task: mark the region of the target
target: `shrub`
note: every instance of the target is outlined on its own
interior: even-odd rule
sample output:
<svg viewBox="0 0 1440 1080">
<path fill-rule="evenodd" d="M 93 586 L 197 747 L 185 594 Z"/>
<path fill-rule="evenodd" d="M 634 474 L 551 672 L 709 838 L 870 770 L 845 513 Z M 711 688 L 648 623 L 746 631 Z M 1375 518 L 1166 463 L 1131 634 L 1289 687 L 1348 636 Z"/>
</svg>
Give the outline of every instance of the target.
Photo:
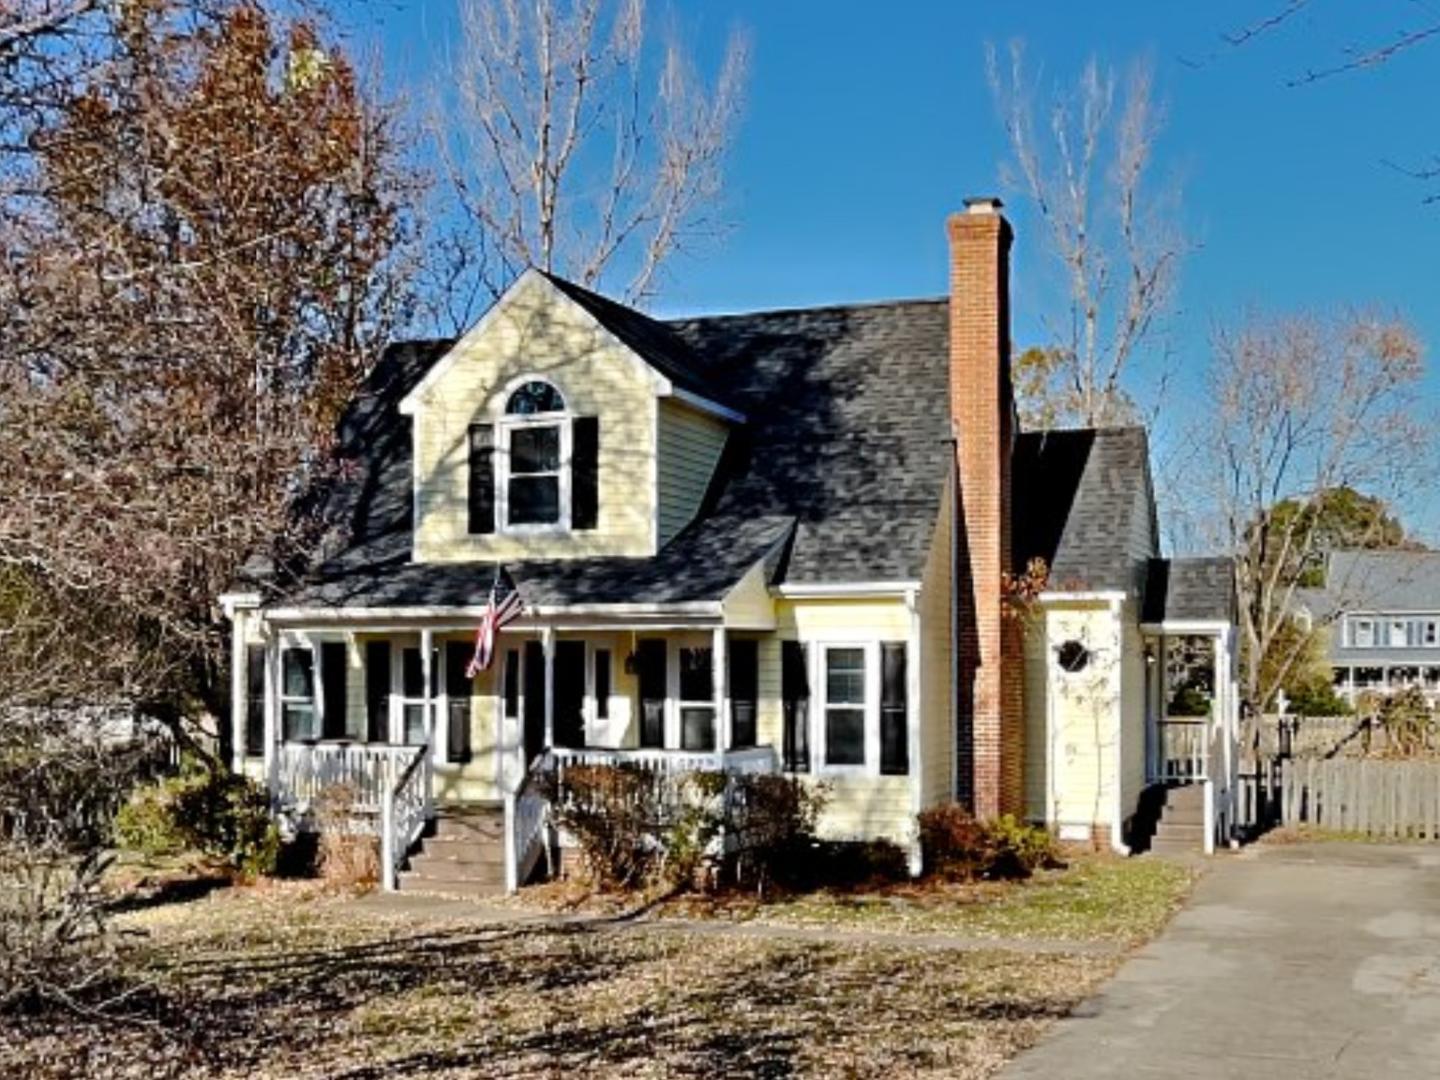
<svg viewBox="0 0 1440 1080">
<path fill-rule="evenodd" d="M 154 749 L 145 743 L 116 744 L 105 740 L 94 725 L 79 723 L 65 714 L 25 710 L 0 711 L 0 1011 L 50 1001 L 68 1001 L 102 981 L 110 969 L 111 952 L 106 927 L 107 903 L 99 885 L 110 860 L 105 852 L 109 840 L 111 820 L 138 777 L 150 767 Z"/>
<path fill-rule="evenodd" d="M 772 883 L 796 884 L 796 875 L 810 862 L 808 851 L 812 846 L 817 821 L 831 793 L 827 786 L 807 784 L 793 777 L 761 774 L 734 777 L 727 828 L 732 839 L 733 874 L 737 884 L 752 885 L 763 894 Z"/>
<path fill-rule="evenodd" d="M 315 855 L 315 872 L 330 885 L 348 889 L 367 889 L 375 887 L 381 879 L 381 855 L 379 838 L 355 818 L 354 809 L 358 791 L 351 785 L 337 784 L 325 788 L 315 802 L 313 812 L 318 836 Z"/>
<path fill-rule="evenodd" d="M 653 879 L 663 856 L 661 834 L 665 827 L 663 805 L 667 801 L 669 778 L 637 766 L 576 766 L 552 774 L 547 780 L 552 819 L 575 839 L 589 874 L 601 888 L 635 888 Z"/>
<path fill-rule="evenodd" d="M 196 850 L 222 863 L 243 877 L 273 873 L 280 846 L 280 835 L 270 815 L 268 795 L 256 782 L 220 768 L 209 769 L 195 763 L 187 763 L 180 774 L 138 789 L 115 818 L 115 836 L 122 846 L 150 855 L 167 855 L 183 850 Z"/>
<path fill-rule="evenodd" d="M 922 811 L 917 818 L 918 832 L 922 850 L 923 869 L 926 874 L 954 880 L 964 880 L 979 876 L 985 871 L 987 858 L 985 830 L 964 808 L 955 803 L 943 803 Z"/>
<path fill-rule="evenodd" d="M 989 864 L 986 876 L 1000 878 L 1025 878 L 1041 867 L 1054 864 L 1057 860 L 1057 851 L 1053 837 L 1045 828 L 1025 823 L 1007 814 L 985 825 Z"/>
<path fill-rule="evenodd" d="M 1058 856 L 1054 840 L 1046 829 L 1023 822 L 1008 814 L 990 822 L 978 822 L 958 804 L 946 803 L 923 811 L 917 819 L 925 873 L 951 880 L 970 880 L 976 878 L 1025 878 L 1042 866 L 1053 864 Z"/>
</svg>

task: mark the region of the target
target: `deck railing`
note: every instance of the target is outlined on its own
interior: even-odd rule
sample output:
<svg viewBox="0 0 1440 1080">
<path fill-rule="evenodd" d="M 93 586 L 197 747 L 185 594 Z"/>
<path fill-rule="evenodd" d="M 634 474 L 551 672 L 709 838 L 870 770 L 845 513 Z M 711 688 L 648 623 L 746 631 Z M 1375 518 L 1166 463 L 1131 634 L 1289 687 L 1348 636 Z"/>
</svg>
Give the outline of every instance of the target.
<svg viewBox="0 0 1440 1080">
<path fill-rule="evenodd" d="M 570 765 L 631 765 L 667 774 L 701 771 L 723 771 L 752 774 L 778 771 L 778 761 L 773 747 L 761 746 L 727 751 L 692 751 L 648 748 L 628 749 L 593 748 L 556 748 L 551 752 L 555 762 L 560 768 Z"/>
<path fill-rule="evenodd" d="M 1209 775 L 1211 748 L 1210 729 L 1213 721 L 1208 717 L 1179 719 L 1173 718 L 1158 721 L 1157 770 L 1152 779 L 1159 782 L 1176 782 L 1193 783 L 1205 780 Z"/>
<path fill-rule="evenodd" d="M 313 743 L 285 742 L 279 747 L 276 764 L 275 795 L 283 806 L 300 810 L 308 809 L 327 788 L 343 786 L 352 790 L 355 796 L 354 807 L 356 811 L 374 813 L 380 810 L 383 793 L 394 788 L 400 776 L 421 748 L 415 746 L 338 743 Z"/>
<path fill-rule="evenodd" d="M 411 748 L 413 756 L 392 786 L 382 789 L 380 807 L 382 885 L 386 891 L 395 891 L 398 885 L 398 874 L 410 849 L 419 839 L 429 816 L 429 755 L 426 747 Z"/>
</svg>

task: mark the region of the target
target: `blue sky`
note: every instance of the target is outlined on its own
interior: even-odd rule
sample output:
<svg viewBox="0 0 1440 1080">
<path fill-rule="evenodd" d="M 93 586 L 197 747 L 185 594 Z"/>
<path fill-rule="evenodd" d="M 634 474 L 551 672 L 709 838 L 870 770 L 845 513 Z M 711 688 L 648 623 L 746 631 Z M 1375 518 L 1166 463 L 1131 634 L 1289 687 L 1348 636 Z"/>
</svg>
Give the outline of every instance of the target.
<svg viewBox="0 0 1440 1080">
<path fill-rule="evenodd" d="M 658 308 L 663 313 L 721 311 L 938 294 L 945 289 L 944 217 L 965 195 L 996 192 L 1004 144 L 984 78 L 983 45 L 1021 37 L 1048 80 L 1071 80 L 1091 53 L 1117 64 L 1148 53 L 1170 120 L 1159 147 L 1158 173 L 1180 178 L 1186 230 L 1199 247 L 1184 267 L 1171 341 L 1175 363 L 1192 375 L 1205 365 L 1210 328 L 1245 309 L 1377 305 L 1407 314 L 1433 351 L 1440 342 L 1440 206 L 1424 206 L 1425 188 L 1384 163 L 1420 164 L 1440 150 L 1440 43 L 1399 56 L 1383 67 L 1291 89 L 1286 79 L 1337 59 L 1345 46 L 1384 37 L 1427 16 L 1418 0 L 1314 1 L 1311 13 L 1239 51 L 1222 44 L 1219 34 L 1284 6 L 1283 0 L 1192 3 L 1127 2 L 891 3 L 829 0 L 677 0 L 661 15 L 680 27 L 702 59 L 714 61 L 732 24 L 748 27 L 754 46 L 748 105 L 729 171 L 731 233 L 722 244 L 674 266 Z M 435 57 L 455 43 L 452 0 L 392 0 L 377 30 L 390 77 L 402 85 L 431 76 Z M 1024 200 L 1010 200 L 1017 238 L 1014 284 L 1016 339 L 1023 346 L 1043 337 L 1039 314 L 1051 296 Z"/>
</svg>

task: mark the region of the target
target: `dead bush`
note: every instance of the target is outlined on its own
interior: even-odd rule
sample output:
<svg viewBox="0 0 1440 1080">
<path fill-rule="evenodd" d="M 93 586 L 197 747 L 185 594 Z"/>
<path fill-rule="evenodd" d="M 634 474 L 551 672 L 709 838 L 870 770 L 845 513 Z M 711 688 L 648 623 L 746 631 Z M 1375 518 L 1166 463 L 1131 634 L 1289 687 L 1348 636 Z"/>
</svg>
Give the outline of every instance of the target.
<svg viewBox="0 0 1440 1080">
<path fill-rule="evenodd" d="M 318 836 L 315 864 L 316 872 L 327 884 L 338 888 L 362 890 L 375 888 L 381 877 L 381 856 L 379 839 L 375 832 L 376 824 L 358 818 L 354 812 L 357 791 L 350 785 L 333 785 L 326 788 L 317 799 L 312 811 Z"/>
<path fill-rule="evenodd" d="M 945 803 L 930 808 L 918 814 L 917 821 L 925 874 L 949 880 L 964 881 L 980 878 L 1026 878 L 1039 868 L 1057 862 L 1057 849 L 1053 838 L 1047 830 L 1006 815 L 992 821 L 978 822 L 962 807 L 954 803 Z"/>
</svg>

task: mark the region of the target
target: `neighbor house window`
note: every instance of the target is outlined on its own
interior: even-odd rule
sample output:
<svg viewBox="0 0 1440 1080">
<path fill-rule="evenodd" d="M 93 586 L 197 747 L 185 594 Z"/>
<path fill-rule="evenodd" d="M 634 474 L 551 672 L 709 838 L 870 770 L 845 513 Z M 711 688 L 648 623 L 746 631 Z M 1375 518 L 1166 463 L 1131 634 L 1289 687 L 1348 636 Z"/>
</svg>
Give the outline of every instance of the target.
<svg viewBox="0 0 1440 1080">
<path fill-rule="evenodd" d="M 1440 622 L 1433 620 L 1424 621 L 1423 628 L 1423 644 L 1428 647 L 1436 646 L 1440 641 Z"/>
<path fill-rule="evenodd" d="M 314 656 L 309 647 L 293 647 L 282 650 L 281 709 L 283 737 L 288 741 L 312 740 L 318 737 L 315 702 Z"/>
<path fill-rule="evenodd" d="M 1407 620 L 1401 619 L 1391 620 L 1389 639 L 1389 645 L 1393 648 L 1403 648 L 1409 644 L 1409 624 Z"/>
<path fill-rule="evenodd" d="M 1375 629 L 1373 619 L 1351 619 L 1350 623 L 1351 635 L 1351 646 L 1357 648 L 1369 648 L 1375 646 Z"/>
<path fill-rule="evenodd" d="M 866 670 L 865 650 L 859 647 L 827 647 L 824 652 L 825 694 L 824 718 L 825 764 L 829 766 L 863 766 L 865 762 Z"/>
</svg>

